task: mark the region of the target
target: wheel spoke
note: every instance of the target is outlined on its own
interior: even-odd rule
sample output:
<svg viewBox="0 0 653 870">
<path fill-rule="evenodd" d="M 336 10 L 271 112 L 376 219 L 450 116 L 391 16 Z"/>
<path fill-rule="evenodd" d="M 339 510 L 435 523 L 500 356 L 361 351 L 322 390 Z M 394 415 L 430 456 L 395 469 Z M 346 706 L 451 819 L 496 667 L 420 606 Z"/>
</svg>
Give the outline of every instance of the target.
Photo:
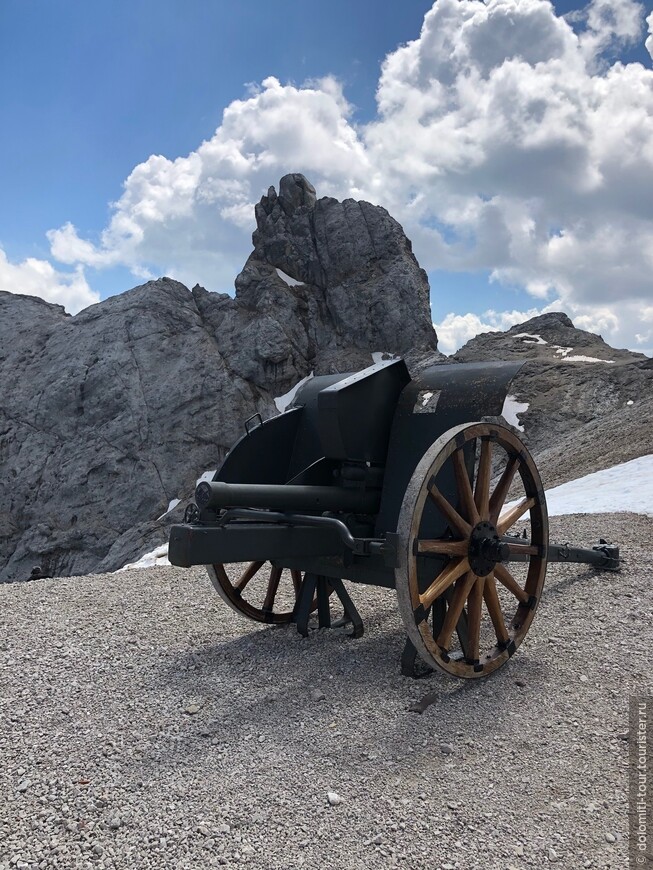
<svg viewBox="0 0 653 870">
<path fill-rule="evenodd" d="M 469 570 L 464 577 L 458 580 L 454 589 L 448 608 L 441 631 L 435 642 L 442 648 L 448 650 L 451 642 L 451 637 L 461 615 L 470 590 L 476 579 L 476 575 Z"/>
<path fill-rule="evenodd" d="M 455 541 L 447 539 L 437 539 L 431 540 L 426 539 L 418 541 L 418 554 L 435 554 L 453 556 L 463 556 L 467 555 L 469 547 L 468 541 Z"/>
<path fill-rule="evenodd" d="M 489 508 L 489 520 L 495 526 L 515 475 L 520 463 L 519 456 L 511 456 L 497 485 L 490 499 Z"/>
<path fill-rule="evenodd" d="M 492 452 L 492 442 L 486 438 L 481 440 L 481 448 L 478 472 L 474 496 L 475 503 L 481 520 L 487 521 L 489 518 L 489 497 L 491 470 Z"/>
<path fill-rule="evenodd" d="M 270 611 L 272 610 L 282 573 L 282 568 L 273 566 L 271 570 L 266 594 L 262 609 L 265 611 Z"/>
<path fill-rule="evenodd" d="M 469 537 L 471 530 L 471 525 L 465 521 L 450 503 L 440 492 L 433 483 L 429 488 L 429 493 L 432 498 L 450 525 L 460 534 L 465 537 Z"/>
<path fill-rule="evenodd" d="M 243 573 L 233 588 L 239 593 L 242 593 L 245 588 L 250 581 L 260 569 L 264 563 L 263 561 L 257 561 L 255 562 L 251 562 L 247 568 Z"/>
<path fill-rule="evenodd" d="M 497 524 L 497 531 L 500 536 L 504 535 L 525 513 L 535 506 L 536 502 L 534 497 L 522 499 L 518 504 L 509 509 L 506 513 L 499 517 Z"/>
<path fill-rule="evenodd" d="M 466 658 L 472 662 L 477 662 L 479 658 L 480 634 L 481 612 L 483 598 L 484 578 L 478 576 L 470 590 L 467 603 L 468 629 L 468 648 L 465 652 Z"/>
<path fill-rule="evenodd" d="M 523 604 L 529 603 L 529 595 L 522 589 L 509 571 L 501 563 L 497 563 L 494 569 L 495 577 Z"/>
<path fill-rule="evenodd" d="M 497 639 L 500 644 L 506 644 L 509 640 L 509 636 L 503 616 L 494 578 L 492 573 L 485 578 L 485 583 L 483 591 L 483 595 L 495 632 Z"/>
<path fill-rule="evenodd" d="M 454 468 L 457 487 L 463 508 L 467 519 L 470 524 L 475 525 L 479 522 L 480 517 L 475 503 L 470 481 L 464 459 L 463 447 L 453 452 L 452 459 Z"/>
<path fill-rule="evenodd" d="M 466 557 L 455 560 L 451 560 L 425 591 L 425 592 L 419 595 L 419 599 L 422 605 L 425 609 L 429 608 L 435 599 L 445 592 L 455 581 L 469 570 L 469 562 Z"/>
</svg>

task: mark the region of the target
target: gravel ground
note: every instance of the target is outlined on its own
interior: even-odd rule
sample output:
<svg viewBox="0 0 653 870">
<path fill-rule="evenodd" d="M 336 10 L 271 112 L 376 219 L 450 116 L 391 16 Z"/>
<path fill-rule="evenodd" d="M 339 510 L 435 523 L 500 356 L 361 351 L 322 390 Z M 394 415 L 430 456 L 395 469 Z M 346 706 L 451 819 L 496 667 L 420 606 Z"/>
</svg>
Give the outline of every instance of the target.
<svg viewBox="0 0 653 870">
<path fill-rule="evenodd" d="M 203 570 L 165 568 L 0 586 L 0 868 L 198 868 L 247 865 L 252 868 L 502 868 L 624 868 L 627 863 L 627 696 L 650 692 L 652 519 L 629 514 L 555 518 L 551 539 L 589 545 L 602 535 L 620 543 L 625 566 L 620 574 L 594 572 L 582 566 L 550 566 L 545 599 L 519 654 L 487 681 L 462 682 L 437 674 L 418 681 L 399 676 L 399 658 L 404 640 L 393 592 L 365 587 L 352 587 L 367 630 L 362 640 L 351 640 L 342 630 L 316 631 L 303 640 L 293 628 L 263 627 L 234 615 L 214 593 Z M 423 715 L 410 711 L 411 704 L 425 698 Z"/>
</svg>

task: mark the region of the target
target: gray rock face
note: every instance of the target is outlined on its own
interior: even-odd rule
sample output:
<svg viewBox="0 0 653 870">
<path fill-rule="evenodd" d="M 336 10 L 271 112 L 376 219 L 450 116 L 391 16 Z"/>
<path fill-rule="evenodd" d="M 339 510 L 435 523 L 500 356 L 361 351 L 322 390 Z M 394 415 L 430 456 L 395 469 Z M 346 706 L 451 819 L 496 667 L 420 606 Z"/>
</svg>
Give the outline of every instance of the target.
<svg viewBox="0 0 653 870">
<path fill-rule="evenodd" d="M 255 208 L 257 228 L 253 235 L 254 250 L 236 281 L 236 299 L 245 308 L 258 313 L 264 305 L 269 313 L 262 332 L 251 329 L 246 334 L 253 346 L 239 348 L 250 376 L 252 365 L 262 364 L 282 377 L 286 369 L 293 370 L 291 379 L 308 374 L 300 362 L 307 359 L 321 371 L 338 370 L 344 352 L 354 365 L 353 353 L 393 350 L 414 359 L 437 350 L 437 339 L 431 322 L 428 279 L 412 252 L 412 248 L 400 225 L 383 208 L 354 200 L 316 199 L 313 187 L 299 173 L 282 177 L 278 197 L 273 186 Z M 285 357 L 278 350 L 282 346 L 290 348 Z M 288 341 L 284 344 L 279 340 L 284 334 Z"/>
<path fill-rule="evenodd" d="M 256 412 L 266 417 L 276 413 L 274 400 L 311 372 L 345 371 L 370 365 L 372 351 L 411 355 L 415 360 L 438 356 L 436 336 L 431 324 L 427 281 L 400 226 L 382 209 L 365 203 L 316 198 L 314 188 L 300 175 L 282 178 L 278 197 L 272 188 L 256 207 L 255 249 L 236 281 L 236 299 L 162 278 L 108 299 L 71 317 L 61 308 L 31 297 L 0 292 L 0 581 L 26 579 L 36 564 L 51 576 L 113 570 L 166 540 L 166 523 L 182 514 L 184 502 L 160 522 L 171 500 L 192 496 L 197 473 L 215 468 L 241 433 L 243 421 Z"/>
<path fill-rule="evenodd" d="M 600 336 L 576 328 L 566 314 L 550 313 L 532 319 L 505 332 L 485 333 L 474 338 L 455 354 L 458 361 L 523 359 L 525 364 L 511 385 L 511 392 L 519 402 L 528 403 L 528 409 L 519 414 L 519 423 L 524 426 L 524 439 L 536 456 L 546 486 L 553 486 L 580 475 L 635 458 L 653 450 L 649 424 L 653 407 L 653 361 L 644 355 L 610 347 Z"/>
</svg>

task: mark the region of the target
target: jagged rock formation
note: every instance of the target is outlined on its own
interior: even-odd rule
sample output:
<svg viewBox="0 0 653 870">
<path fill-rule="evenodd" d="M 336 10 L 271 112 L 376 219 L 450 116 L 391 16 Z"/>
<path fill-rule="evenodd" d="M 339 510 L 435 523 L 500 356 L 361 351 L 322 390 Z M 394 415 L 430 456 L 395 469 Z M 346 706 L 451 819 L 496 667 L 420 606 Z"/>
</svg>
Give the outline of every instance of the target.
<svg viewBox="0 0 653 870">
<path fill-rule="evenodd" d="M 156 521 L 173 499 L 192 494 L 197 473 L 215 467 L 242 431 L 242 422 L 257 411 L 266 417 L 277 412 L 273 401 L 309 373 L 356 370 L 370 364 L 372 352 L 400 353 L 415 361 L 440 358 L 430 315 L 428 283 L 400 226 L 384 209 L 351 200 L 317 199 L 313 188 L 300 174 L 283 177 L 278 197 L 272 188 L 256 207 L 254 250 L 236 281 L 236 299 L 163 278 L 101 302 L 71 318 L 62 308 L 31 297 L 0 292 L 0 479 L 0 581 L 27 578 L 33 565 L 40 564 L 48 574 L 61 575 L 115 569 L 166 539 L 164 524 Z"/>
<path fill-rule="evenodd" d="M 512 383 L 511 394 L 528 408 L 519 414 L 519 422 L 524 428 L 523 438 L 536 456 L 546 486 L 554 486 L 576 476 L 617 464 L 653 451 L 650 425 L 653 414 L 653 360 L 641 354 L 612 348 L 599 336 L 576 328 L 566 314 L 555 312 L 536 317 L 505 332 L 484 333 L 471 340 L 454 355 L 457 361 L 523 359 L 525 364 Z"/>
<path fill-rule="evenodd" d="M 383 208 L 354 200 L 316 199 L 314 187 L 300 174 L 282 177 L 278 197 L 273 186 L 255 208 L 257 228 L 253 235 L 254 250 L 236 280 L 236 301 L 224 295 L 221 307 L 214 304 L 214 297 L 195 289 L 197 304 L 219 333 L 232 367 L 243 377 L 282 393 L 312 370 L 319 372 L 354 370 L 369 363 L 369 352 L 392 350 L 415 361 L 427 355 L 437 358 L 437 340 L 431 323 L 428 279 L 412 252 L 411 244 L 400 226 Z"/>
</svg>

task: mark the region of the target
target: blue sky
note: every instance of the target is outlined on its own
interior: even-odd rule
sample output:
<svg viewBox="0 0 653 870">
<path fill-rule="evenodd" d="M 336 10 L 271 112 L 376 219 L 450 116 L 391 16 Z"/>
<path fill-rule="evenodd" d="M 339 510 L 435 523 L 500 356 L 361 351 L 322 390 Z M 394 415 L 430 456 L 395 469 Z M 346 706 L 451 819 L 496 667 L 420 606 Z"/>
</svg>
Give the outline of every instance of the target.
<svg viewBox="0 0 653 870">
<path fill-rule="evenodd" d="M 214 0 L 140 0 L 84 3 L 79 0 L 1 0 L 0 9 L 0 181 L 4 205 L 0 213 L 0 249 L 16 269 L 28 257 L 50 265 L 59 274 L 81 269 L 89 286 L 103 298 L 139 283 L 138 268 L 158 274 L 176 261 L 157 261 L 152 244 L 135 269 L 133 258 L 115 253 L 101 263 L 96 256 L 54 255 L 46 232 L 72 224 L 77 237 L 99 248 L 102 231 L 108 227 L 128 175 L 155 154 L 171 160 L 191 154 L 221 126 L 224 108 L 248 97 L 247 83 L 260 84 L 273 75 L 283 87 L 329 76 L 336 78 L 349 105 L 347 125 L 363 137 L 380 120 L 375 96 L 383 60 L 408 41 L 418 39 L 424 18 L 434 4 L 415 0 L 385 4 L 372 0 L 333 0 L 328 4 L 295 0 L 237 3 Z M 433 319 L 473 314 L 485 325 L 509 325 L 509 317 L 491 322 L 483 313 L 539 310 L 559 298 L 583 318 L 591 300 L 568 286 L 579 267 L 571 263 L 564 274 L 540 277 L 526 265 L 479 255 L 467 259 L 446 248 L 453 234 L 464 242 L 468 231 L 478 240 L 478 226 L 470 228 L 448 207 L 434 218 L 442 230 L 443 254 L 423 263 L 431 275 Z M 601 62 L 586 74 L 597 82 L 617 60 L 651 70 L 651 57 L 644 46 L 646 18 L 653 6 L 629 0 L 593 0 L 592 6 L 607 20 L 639 11 L 641 29 L 637 39 L 627 35 L 628 23 L 594 53 Z M 483 166 L 498 204 L 510 196 L 530 203 L 533 191 L 507 191 L 495 161 Z M 225 261 L 222 271 L 197 266 L 209 289 L 229 290 L 228 269 L 239 270 Z M 284 171 L 304 171 L 304 166 L 284 165 L 280 157 L 271 168 L 267 182 L 257 176 L 252 191 L 276 183 Z M 383 201 L 383 187 L 369 191 L 369 198 L 387 206 L 413 234 L 396 197 Z M 323 175 L 329 192 L 343 190 L 354 171 L 339 174 L 327 166 Z M 566 226 L 571 239 L 572 218 L 556 217 L 555 209 L 567 207 L 557 200 L 547 212 L 547 226 Z M 535 8 L 540 0 L 504 0 L 510 4 L 529 3 L 529 34 L 545 20 Z M 614 327 L 615 336 L 647 350 L 648 341 L 636 341 L 626 328 Z M 454 168 L 446 169 L 453 180 L 443 193 L 434 188 L 432 196 L 457 197 Z M 586 8 L 584 3 L 555 3 L 557 16 Z M 461 177 L 461 190 L 485 188 L 485 179 Z M 428 240 L 417 227 L 416 253 L 426 252 Z M 185 279 L 192 253 L 184 253 L 182 274 Z M 422 227 L 429 226 L 432 215 L 420 218 Z M 588 29 L 587 19 L 573 27 Z M 548 282 L 553 289 L 537 289 Z"/>
</svg>

